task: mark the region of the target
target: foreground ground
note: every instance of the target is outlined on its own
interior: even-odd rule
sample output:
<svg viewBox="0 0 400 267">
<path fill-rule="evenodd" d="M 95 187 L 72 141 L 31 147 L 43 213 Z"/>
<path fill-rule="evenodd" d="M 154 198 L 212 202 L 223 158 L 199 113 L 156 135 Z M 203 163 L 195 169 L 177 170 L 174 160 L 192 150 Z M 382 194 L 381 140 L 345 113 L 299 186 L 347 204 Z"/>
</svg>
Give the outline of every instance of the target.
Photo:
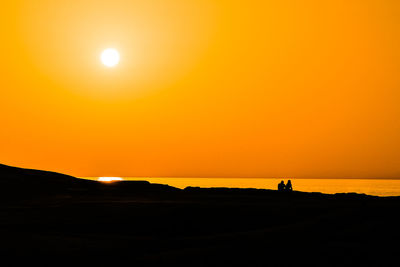
<svg viewBox="0 0 400 267">
<path fill-rule="evenodd" d="M 36 193 L 35 186 L 18 191 L 3 191 L 0 209 L 0 251 L 3 259 L 12 260 L 15 265 L 39 262 L 44 266 L 164 266 L 168 265 L 181 266 L 379 266 L 397 265 L 400 231 L 400 198 L 382 198 L 351 194 L 329 195 L 296 192 L 284 193 L 269 190 L 223 189 L 206 189 L 190 188 L 183 190 L 142 183 L 99 184 L 80 186 L 67 189 Z"/>
</svg>

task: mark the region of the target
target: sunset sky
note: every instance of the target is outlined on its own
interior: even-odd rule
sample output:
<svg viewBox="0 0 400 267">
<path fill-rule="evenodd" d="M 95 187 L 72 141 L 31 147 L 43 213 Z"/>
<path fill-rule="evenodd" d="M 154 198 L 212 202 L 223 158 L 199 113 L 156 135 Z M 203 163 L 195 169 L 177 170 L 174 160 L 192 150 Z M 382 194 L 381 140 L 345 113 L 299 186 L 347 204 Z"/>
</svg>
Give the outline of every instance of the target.
<svg viewBox="0 0 400 267">
<path fill-rule="evenodd" d="M 56 171 L 78 176 L 237 177 L 400 178 L 400 0 L 259 0 L 238 1 L 232 0 L 24 0 L 3 1 L 0 11 L 0 87 L 0 109 L 1 119 L 0 142 L 0 163 L 18 166 Z M 100 62 L 100 53 L 110 47 L 119 50 L 121 60 L 115 68 L 108 68 Z"/>
</svg>

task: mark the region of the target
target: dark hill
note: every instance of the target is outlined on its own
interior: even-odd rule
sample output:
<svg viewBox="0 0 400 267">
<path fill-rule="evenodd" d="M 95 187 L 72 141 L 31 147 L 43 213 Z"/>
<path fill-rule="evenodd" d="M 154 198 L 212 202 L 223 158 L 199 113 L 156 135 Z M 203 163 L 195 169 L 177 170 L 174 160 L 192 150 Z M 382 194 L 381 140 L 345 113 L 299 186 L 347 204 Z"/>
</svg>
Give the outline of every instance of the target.
<svg viewBox="0 0 400 267">
<path fill-rule="evenodd" d="M 0 190 L 2 198 L 12 196 L 25 197 L 40 196 L 44 194 L 57 194 L 65 192 L 74 188 L 83 188 L 88 186 L 92 182 L 67 175 L 54 172 L 29 169 L 19 168 L 0 164 Z"/>
<path fill-rule="evenodd" d="M 13 196 L 31 198 L 37 196 L 64 194 L 81 195 L 116 195 L 143 194 L 156 193 L 160 194 L 179 191 L 180 189 L 165 185 L 156 184 L 152 184 L 146 181 L 126 181 L 110 183 L 108 184 L 90 180 L 82 179 L 67 175 L 54 172 L 14 167 L 0 164 L 0 193 L 3 198 Z"/>
<path fill-rule="evenodd" d="M 77 178 L 67 175 L 54 172 L 37 170 L 30 169 L 20 168 L 9 166 L 0 163 L 0 183 L 10 185 L 16 184 L 21 185 L 21 183 L 30 183 L 28 184 L 37 183 L 65 184 L 71 183 L 72 181 L 76 181 Z"/>
</svg>

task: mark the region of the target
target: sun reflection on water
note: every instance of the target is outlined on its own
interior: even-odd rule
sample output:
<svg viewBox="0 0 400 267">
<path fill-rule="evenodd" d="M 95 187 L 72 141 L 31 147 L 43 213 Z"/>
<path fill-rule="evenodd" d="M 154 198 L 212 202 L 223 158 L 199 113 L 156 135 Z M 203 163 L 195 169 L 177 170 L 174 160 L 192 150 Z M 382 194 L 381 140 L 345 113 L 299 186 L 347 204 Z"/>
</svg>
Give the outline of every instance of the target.
<svg viewBox="0 0 400 267">
<path fill-rule="evenodd" d="M 112 182 L 119 181 L 123 181 L 124 179 L 120 177 L 99 177 L 97 180 L 101 182 Z"/>
</svg>

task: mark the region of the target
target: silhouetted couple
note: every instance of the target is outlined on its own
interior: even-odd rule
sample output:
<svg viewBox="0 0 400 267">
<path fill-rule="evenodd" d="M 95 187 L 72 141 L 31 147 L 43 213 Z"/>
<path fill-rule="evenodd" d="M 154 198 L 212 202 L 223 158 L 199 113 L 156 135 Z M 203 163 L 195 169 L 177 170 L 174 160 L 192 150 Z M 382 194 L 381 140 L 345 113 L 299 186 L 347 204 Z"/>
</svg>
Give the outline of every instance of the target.
<svg viewBox="0 0 400 267">
<path fill-rule="evenodd" d="M 285 185 L 284 181 L 282 180 L 278 185 L 278 191 L 290 191 L 294 190 L 292 188 L 291 180 L 288 180 L 287 184 Z"/>
</svg>

